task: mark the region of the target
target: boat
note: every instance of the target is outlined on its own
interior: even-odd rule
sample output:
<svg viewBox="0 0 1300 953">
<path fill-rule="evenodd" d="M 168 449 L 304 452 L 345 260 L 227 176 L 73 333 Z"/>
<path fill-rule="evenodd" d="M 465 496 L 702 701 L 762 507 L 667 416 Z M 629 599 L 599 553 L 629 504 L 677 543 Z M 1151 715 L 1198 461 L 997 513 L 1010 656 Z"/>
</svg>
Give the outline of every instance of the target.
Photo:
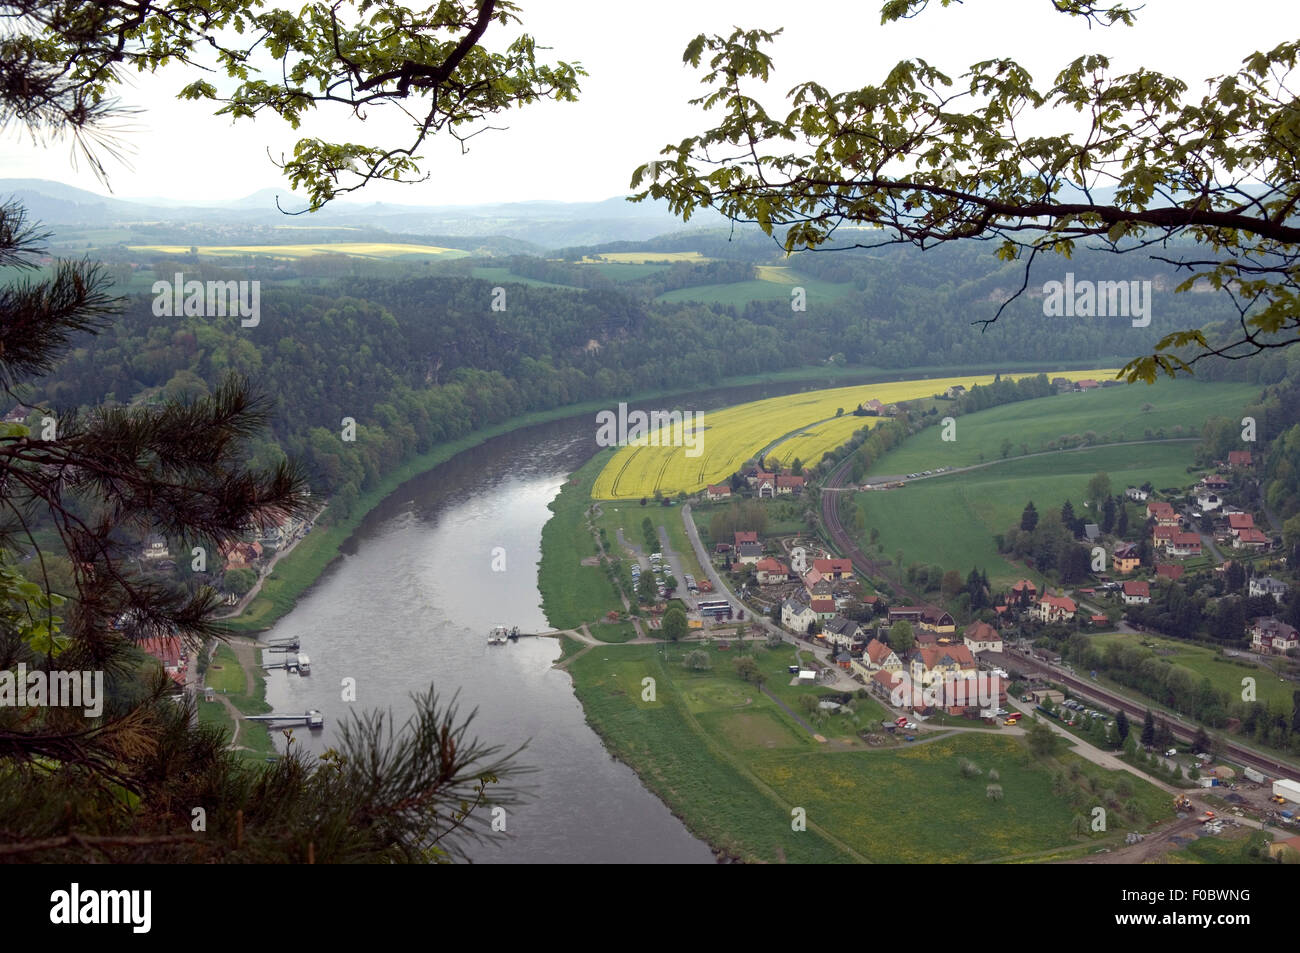
<svg viewBox="0 0 1300 953">
<path fill-rule="evenodd" d="M 509 627 L 502 625 L 497 625 L 489 632 L 488 641 L 488 645 L 503 645 L 507 643 L 509 635 Z"/>
</svg>

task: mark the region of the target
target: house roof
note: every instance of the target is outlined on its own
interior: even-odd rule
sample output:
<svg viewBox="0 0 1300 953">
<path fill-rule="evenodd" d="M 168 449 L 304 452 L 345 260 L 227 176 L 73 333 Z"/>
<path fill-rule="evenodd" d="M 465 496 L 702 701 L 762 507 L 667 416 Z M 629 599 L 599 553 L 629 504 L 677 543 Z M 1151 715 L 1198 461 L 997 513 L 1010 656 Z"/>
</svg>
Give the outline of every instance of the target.
<svg viewBox="0 0 1300 953">
<path fill-rule="evenodd" d="M 1069 613 L 1074 613 L 1077 609 L 1076 603 L 1071 599 L 1067 597 L 1060 597 L 1049 595 L 1043 595 L 1040 600 L 1040 604 L 1045 604 L 1051 607 L 1060 609 Z"/>
<path fill-rule="evenodd" d="M 803 487 L 805 484 L 805 477 L 801 475 L 776 475 L 776 485 L 778 488 L 783 487 Z"/>
<path fill-rule="evenodd" d="M 1237 536 L 1241 541 L 1251 543 L 1268 543 L 1268 538 L 1264 532 L 1256 528 L 1252 527 L 1240 531 Z"/>
<path fill-rule="evenodd" d="M 729 484 L 707 485 L 706 492 L 710 494 L 721 495 L 730 495 L 731 491 L 731 488 Z"/>
<path fill-rule="evenodd" d="M 1167 501 L 1153 501 L 1147 502 L 1147 512 L 1149 516 L 1157 516 L 1161 515 L 1170 516 L 1175 515 L 1174 507 Z"/>
<path fill-rule="evenodd" d="M 742 556 L 759 556 L 762 552 L 762 547 L 756 542 L 742 542 L 736 548 L 737 553 Z"/>
<path fill-rule="evenodd" d="M 166 667 L 174 667 L 179 665 L 181 653 L 181 643 L 179 638 L 175 636 L 168 636 L 164 637 L 152 637 L 143 639 L 136 643 L 138 647 L 148 654 L 159 660 Z"/>
<path fill-rule="evenodd" d="M 1124 542 L 1115 546 L 1112 553 L 1115 558 L 1132 558 L 1136 557 L 1138 548 L 1136 544 L 1129 542 Z"/>
<path fill-rule="evenodd" d="M 1037 592 L 1037 587 L 1033 582 L 1027 579 L 1022 579 L 1013 585 L 1010 591 L 1013 593 L 1018 593 L 1022 591 Z"/>
<path fill-rule="evenodd" d="M 1235 530 L 1247 529 L 1255 527 L 1253 516 L 1248 513 L 1230 513 L 1228 516 L 1228 522 L 1230 527 Z"/>
<path fill-rule="evenodd" d="M 1300 633 L 1292 626 L 1273 617 L 1257 617 L 1254 621 L 1254 628 L 1258 629 L 1263 636 L 1270 638 L 1275 638 L 1279 637 L 1287 641 L 1295 640 L 1300 637 Z"/>
<path fill-rule="evenodd" d="M 922 647 L 919 652 L 923 666 L 928 670 L 940 665 L 956 664 L 962 668 L 974 668 L 976 664 L 970 649 L 964 645 L 944 645 L 946 646 Z"/>
<path fill-rule="evenodd" d="M 824 625 L 824 630 L 833 632 L 843 635 L 855 633 L 858 628 L 858 624 L 848 619 L 837 616 L 826 621 Z"/>
<path fill-rule="evenodd" d="M 1199 535 L 1195 533 L 1181 532 L 1175 532 L 1171 538 L 1171 543 L 1177 546 L 1194 546 L 1199 547 L 1201 543 Z"/>
<path fill-rule="evenodd" d="M 1236 451 L 1229 451 L 1228 458 L 1230 465 L 1250 465 L 1252 460 L 1252 453 L 1248 450 L 1240 450 Z"/>
<path fill-rule="evenodd" d="M 788 574 L 788 569 L 783 563 L 776 559 L 771 557 L 767 557 L 759 560 L 755 567 L 757 571 L 764 571 L 772 573 Z"/>
<path fill-rule="evenodd" d="M 1124 595 L 1149 597 L 1149 587 L 1147 581 L 1125 581 L 1123 587 Z"/>
<path fill-rule="evenodd" d="M 981 621 L 977 621 L 965 627 L 964 637 L 973 641 L 982 642 L 998 642 L 1002 641 L 1001 635 L 988 623 Z"/>
<path fill-rule="evenodd" d="M 738 547 L 741 543 L 750 542 L 756 543 L 758 539 L 757 533 L 753 531 L 738 531 L 733 534 L 734 538 L 734 544 Z"/>
<path fill-rule="evenodd" d="M 1159 564 L 1156 567 L 1156 575 L 1173 580 L 1178 580 L 1185 573 L 1185 566 L 1174 564 Z"/>
<path fill-rule="evenodd" d="M 878 664 L 882 664 L 894 652 L 886 645 L 877 639 L 872 639 L 868 644 L 866 648 L 866 653 L 871 662 Z"/>
<path fill-rule="evenodd" d="M 824 574 L 852 572 L 852 563 L 851 559 L 838 558 L 829 558 L 827 559 L 815 559 L 813 562 L 813 569 L 818 572 Z"/>
</svg>

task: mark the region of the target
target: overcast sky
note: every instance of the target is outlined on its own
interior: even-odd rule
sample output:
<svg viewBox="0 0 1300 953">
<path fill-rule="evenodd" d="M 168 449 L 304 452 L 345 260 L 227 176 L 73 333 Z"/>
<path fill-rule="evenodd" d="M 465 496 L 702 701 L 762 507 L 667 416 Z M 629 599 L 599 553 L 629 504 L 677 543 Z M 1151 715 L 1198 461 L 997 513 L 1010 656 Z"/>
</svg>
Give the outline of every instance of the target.
<svg viewBox="0 0 1300 953">
<path fill-rule="evenodd" d="M 879 26 L 879 0 L 813 0 L 809 2 L 664 0 L 637 5 L 623 0 L 520 0 L 526 30 L 552 51 L 538 55 L 579 62 L 589 71 L 578 104 L 542 103 L 508 114 L 505 130 L 473 138 L 467 155 L 451 142 L 425 148 L 429 182 L 409 186 L 370 185 L 353 200 L 438 204 L 546 199 L 582 202 L 626 194 L 632 169 L 653 158 L 663 145 L 706 128 L 707 115 L 686 104 L 700 89 L 698 72 L 680 62 L 684 45 L 698 32 L 729 32 L 733 26 L 785 30 L 773 50 L 776 66 L 771 96 L 809 78 L 836 90 L 879 82 L 898 59 L 919 56 L 955 75 L 971 63 L 996 56 L 1015 57 L 1044 85 L 1066 62 L 1086 52 L 1106 52 L 1118 72 L 1141 66 L 1179 76 L 1199 94 L 1203 78 L 1236 71 L 1243 56 L 1298 35 L 1300 2 L 1287 0 L 1147 0 L 1136 27 L 1097 28 L 1051 11 L 1049 0 L 968 0 L 964 6 L 942 9 L 936 3 L 915 20 Z M 120 197 L 235 198 L 282 183 L 267 154 L 287 154 L 298 135 L 273 116 L 235 123 L 211 115 L 212 105 L 177 101 L 174 93 L 194 76 L 181 68 L 149 76 L 132 75 L 122 99 L 141 110 L 128 137 L 129 165 L 110 166 L 112 191 Z M 40 149 L 11 129 L 0 143 L 0 176 L 53 179 L 99 192 L 106 190 L 87 170 L 75 168 L 67 142 Z M 341 108 L 320 111 L 309 132 L 346 141 L 375 141 L 387 130 L 389 144 L 407 143 L 399 124 L 358 123 Z"/>
</svg>

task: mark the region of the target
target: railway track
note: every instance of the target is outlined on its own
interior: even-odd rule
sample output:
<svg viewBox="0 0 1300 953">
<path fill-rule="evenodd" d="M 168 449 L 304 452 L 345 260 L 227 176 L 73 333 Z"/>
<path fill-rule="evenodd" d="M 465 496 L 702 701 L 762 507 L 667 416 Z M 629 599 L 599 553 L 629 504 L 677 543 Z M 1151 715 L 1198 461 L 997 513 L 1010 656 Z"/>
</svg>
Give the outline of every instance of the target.
<svg viewBox="0 0 1300 953">
<path fill-rule="evenodd" d="M 841 489 L 851 456 L 838 465 L 827 477 L 820 496 L 823 523 L 833 543 L 853 564 L 856 571 L 863 575 L 883 579 L 896 596 L 906 600 L 911 596 L 902 585 L 889 577 L 883 566 L 863 553 L 842 525 L 838 511 L 839 493 L 824 491 Z"/>
<path fill-rule="evenodd" d="M 1140 724 L 1145 716 L 1146 707 L 1114 693 L 1094 683 L 1063 672 L 1046 662 L 1018 653 L 1008 653 L 1008 659 L 1013 660 L 1020 666 L 1048 675 L 1055 681 L 1065 685 L 1083 695 L 1117 710 L 1123 710 Z M 1219 742 L 1224 752 L 1243 765 L 1259 769 L 1271 776 L 1296 777 L 1300 771 L 1295 765 L 1263 755 L 1242 747 L 1221 737 Z M 1199 727 L 1191 725 L 1174 715 L 1158 713 L 1170 726 L 1172 733 L 1182 741 L 1192 741 Z"/>
</svg>

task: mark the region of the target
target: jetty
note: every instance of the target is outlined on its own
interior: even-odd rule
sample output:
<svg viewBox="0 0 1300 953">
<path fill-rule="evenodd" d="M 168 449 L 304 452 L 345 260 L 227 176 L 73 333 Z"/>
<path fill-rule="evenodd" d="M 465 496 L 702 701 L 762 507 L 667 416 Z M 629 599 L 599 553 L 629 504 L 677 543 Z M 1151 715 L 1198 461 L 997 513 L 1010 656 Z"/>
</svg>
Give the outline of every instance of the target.
<svg viewBox="0 0 1300 953">
<path fill-rule="evenodd" d="M 243 715 L 243 720 L 269 723 L 302 724 L 312 730 L 319 730 L 324 728 L 324 715 L 318 710 L 312 709 L 302 714 L 286 714 L 276 713 L 261 715 Z"/>
<path fill-rule="evenodd" d="M 287 657 L 283 662 L 267 664 L 262 666 L 265 671 L 281 669 L 299 674 L 304 676 L 310 674 L 310 659 L 304 653 Z"/>
</svg>

